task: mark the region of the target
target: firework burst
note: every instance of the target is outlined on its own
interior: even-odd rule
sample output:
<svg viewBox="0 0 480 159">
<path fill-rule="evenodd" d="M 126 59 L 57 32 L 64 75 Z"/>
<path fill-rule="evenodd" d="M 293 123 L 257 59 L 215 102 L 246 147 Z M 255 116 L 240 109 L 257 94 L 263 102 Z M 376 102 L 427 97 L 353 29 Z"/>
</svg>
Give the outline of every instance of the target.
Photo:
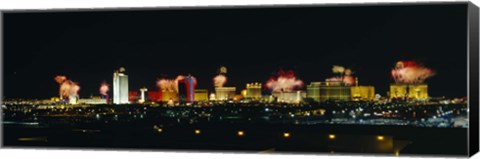
<svg viewBox="0 0 480 159">
<path fill-rule="evenodd" d="M 391 73 L 392 78 L 394 79 L 396 83 L 410 84 L 423 83 L 426 79 L 435 75 L 434 71 L 421 65 L 420 65 L 414 61 L 399 61 L 392 70 Z"/>
<path fill-rule="evenodd" d="M 60 75 L 59 75 L 54 78 L 54 79 L 60 86 L 59 90 L 59 94 L 61 99 L 68 98 L 72 96 L 78 96 L 78 91 L 80 90 L 80 86 L 76 83 L 66 78 L 68 77 Z"/>
<path fill-rule="evenodd" d="M 213 82 L 215 87 L 223 87 L 223 86 L 227 81 L 227 77 L 225 75 L 221 74 L 218 75 L 213 78 Z"/>
<path fill-rule="evenodd" d="M 297 79 L 293 71 L 292 70 L 286 71 L 280 70 L 277 75 L 276 77 L 272 77 L 267 81 L 266 86 L 268 88 L 272 90 L 272 92 L 287 92 L 291 91 L 296 88 L 304 86 L 303 85 L 303 81 Z"/>
<path fill-rule="evenodd" d="M 109 85 L 105 82 L 103 82 L 100 87 L 99 90 L 100 94 L 104 95 L 105 96 L 109 95 L 107 93 L 109 90 Z"/>
</svg>

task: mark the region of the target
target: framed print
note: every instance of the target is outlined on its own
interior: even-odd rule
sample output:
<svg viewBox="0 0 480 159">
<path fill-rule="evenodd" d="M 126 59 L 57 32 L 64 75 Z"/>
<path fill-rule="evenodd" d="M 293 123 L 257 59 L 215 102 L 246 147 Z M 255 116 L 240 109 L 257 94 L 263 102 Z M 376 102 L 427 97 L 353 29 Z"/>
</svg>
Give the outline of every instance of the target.
<svg viewBox="0 0 480 159">
<path fill-rule="evenodd" d="M 478 20 L 478 8 L 470 2 L 452 2 L 448 3 L 405 3 L 383 4 L 319 5 L 194 7 L 62 10 L 18 10 L 2 11 L 2 115 L 3 147 L 18 148 L 105 149 L 133 150 L 218 151 L 259 153 L 356 154 L 395 156 L 423 155 L 428 156 L 470 156 L 478 152 L 479 137 Z"/>
</svg>

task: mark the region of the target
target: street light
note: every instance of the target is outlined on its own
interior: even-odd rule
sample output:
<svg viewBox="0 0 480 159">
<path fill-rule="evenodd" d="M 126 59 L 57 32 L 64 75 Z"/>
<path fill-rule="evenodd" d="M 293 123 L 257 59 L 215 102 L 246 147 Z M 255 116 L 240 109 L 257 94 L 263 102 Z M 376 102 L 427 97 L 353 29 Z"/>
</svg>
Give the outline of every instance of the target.
<svg viewBox="0 0 480 159">
<path fill-rule="evenodd" d="M 334 139 L 337 137 L 333 134 L 329 134 L 328 138 L 333 140 Z"/>
<path fill-rule="evenodd" d="M 244 136 L 244 134 L 245 136 L 244 131 L 237 131 L 237 135 L 240 136 Z"/>
<path fill-rule="evenodd" d="M 377 140 L 382 141 L 384 140 L 384 136 L 377 136 Z"/>
</svg>

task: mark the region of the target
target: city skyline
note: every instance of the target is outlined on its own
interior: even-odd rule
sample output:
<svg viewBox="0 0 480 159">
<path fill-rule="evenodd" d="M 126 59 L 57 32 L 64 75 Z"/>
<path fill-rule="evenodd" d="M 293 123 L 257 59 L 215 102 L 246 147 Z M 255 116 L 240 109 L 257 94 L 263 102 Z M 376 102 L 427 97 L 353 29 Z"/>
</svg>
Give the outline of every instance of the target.
<svg viewBox="0 0 480 159">
<path fill-rule="evenodd" d="M 332 65 L 341 65 L 351 68 L 362 84 L 375 86 L 377 93 L 386 96 L 389 85 L 395 81 L 390 77 L 390 71 L 398 60 L 418 60 L 438 73 L 427 81 L 432 96 L 462 97 L 466 95 L 466 34 L 464 34 L 467 19 L 455 18 L 464 16 L 463 5 L 420 6 L 360 7 L 324 7 L 319 11 L 318 7 L 294 8 L 275 8 L 266 13 L 258 9 L 228 10 L 222 15 L 216 14 L 220 10 L 187 10 L 180 12 L 173 10 L 154 11 L 108 12 L 26 13 L 5 15 L 5 37 L 4 94 L 6 98 L 48 98 L 57 95 L 58 85 L 51 79 L 57 75 L 65 75 L 82 87 L 79 93 L 81 97 L 99 94 L 98 85 L 105 81 L 112 85 L 111 71 L 124 66 L 129 76 L 129 89 L 136 90 L 145 87 L 149 90 L 159 90 L 155 85 L 157 79 L 167 76 L 172 78 L 178 75 L 194 75 L 198 80 L 198 88 L 213 91 L 212 79 L 217 73 L 218 66 L 228 67 L 228 85 L 243 89 L 246 83 L 257 82 L 264 83 L 280 69 L 288 70 L 292 69 L 305 84 L 316 81 L 322 81 L 333 75 L 330 70 Z M 247 16 L 254 13 L 265 13 L 258 17 Z M 188 17 L 189 14 L 197 14 L 197 18 Z M 296 11 L 286 15 L 285 10 Z M 429 10 L 429 14 L 414 14 L 423 12 Z M 42 24 L 32 29 L 32 24 Z M 327 15 L 337 15 L 334 19 Z M 446 33 L 442 30 L 453 30 Z M 220 20 L 224 23 L 214 23 Z"/>
</svg>

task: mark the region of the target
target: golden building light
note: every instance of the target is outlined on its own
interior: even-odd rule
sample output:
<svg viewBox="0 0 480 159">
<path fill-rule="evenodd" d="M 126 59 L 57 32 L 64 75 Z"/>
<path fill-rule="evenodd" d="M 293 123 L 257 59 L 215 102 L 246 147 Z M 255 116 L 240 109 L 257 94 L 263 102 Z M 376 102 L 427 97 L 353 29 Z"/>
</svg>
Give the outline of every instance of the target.
<svg viewBox="0 0 480 159">
<path fill-rule="evenodd" d="M 407 95 L 407 85 L 397 84 L 391 84 L 390 87 L 389 96 L 390 94 L 390 99 L 402 99 L 406 97 Z"/>
<path fill-rule="evenodd" d="M 375 90 L 373 86 L 352 86 L 351 89 L 351 96 L 353 101 L 373 101 L 375 97 Z"/>
<path fill-rule="evenodd" d="M 157 131 L 158 132 L 160 133 L 164 131 L 163 130 L 162 128 L 158 128 Z"/>
<path fill-rule="evenodd" d="M 283 135 L 284 138 L 288 138 L 292 135 L 290 133 L 286 132 L 284 132 Z"/>
<path fill-rule="evenodd" d="M 272 95 L 274 97 L 276 97 L 278 102 L 293 103 L 300 103 L 306 96 L 306 92 L 302 91 L 290 91 L 288 92 L 273 92 Z"/>
<path fill-rule="evenodd" d="M 247 96 L 247 91 L 248 90 L 244 89 L 242 90 L 241 91 L 241 95 L 246 98 Z"/>
<path fill-rule="evenodd" d="M 247 83 L 246 86 L 245 98 L 260 99 L 261 97 L 262 88 L 262 84 L 257 82 L 255 83 Z"/>
<path fill-rule="evenodd" d="M 330 82 L 311 82 L 310 85 L 307 85 L 307 91 L 306 96 L 307 98 L 311 98 L 315 101 L 318 102 L 330 100 L 350 101 L 351 99 L 351 86 L 345 85 L 344 83 L 340 82 L 334 82 L 328 81 Z"/>
<path fill-rule="evenodd" d="M 197 129 L 193 132 L 197 135 L 198 135 L 202 132 L 198 129 Z"/>
<path fill-rule="evenodd" d="M 408 97 L 411 99 L 421 100 L 425 100 L 429 98 L 428 93 L 428 85 L 426 84 L 413 84 L 408 86 Z"/>
<path fill-rule="evenodd" d="M 216 96 L 216 100 L 225 100 L 232 99 L 236 94 L 236 87 L 216 87 L 215 90 Z"/>
<path fill-rule="evenodd" d="M 428 85 L 426 84 L 391 84 L 389 94 L 390 92 L 390 99 L 405 99 L 422 100 L 426 100 L 429 98 L 428 93 Z"/>
<path fill-rule="evenodd" d="M 209 96 L 208 91 L 207 89 L 195 89 L 194 92 L 194 100 L 197 101 L 205 101 L 209 100 Z"/>
</svg>

